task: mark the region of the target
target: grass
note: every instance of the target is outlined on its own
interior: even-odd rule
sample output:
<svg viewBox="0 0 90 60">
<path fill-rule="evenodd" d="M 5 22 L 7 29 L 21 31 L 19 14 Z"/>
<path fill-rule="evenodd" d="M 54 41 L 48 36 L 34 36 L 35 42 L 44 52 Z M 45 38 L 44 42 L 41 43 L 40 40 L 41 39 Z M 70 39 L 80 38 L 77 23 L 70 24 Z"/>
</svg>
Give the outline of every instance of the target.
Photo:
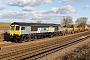
<svg viewBox="0 0 90 60">
<path fill-rule="evenodd" d="M 10 25 L 11 23 L 0 22 L 0 30 L 9 30 L 10 29 Z"/>
</svg>

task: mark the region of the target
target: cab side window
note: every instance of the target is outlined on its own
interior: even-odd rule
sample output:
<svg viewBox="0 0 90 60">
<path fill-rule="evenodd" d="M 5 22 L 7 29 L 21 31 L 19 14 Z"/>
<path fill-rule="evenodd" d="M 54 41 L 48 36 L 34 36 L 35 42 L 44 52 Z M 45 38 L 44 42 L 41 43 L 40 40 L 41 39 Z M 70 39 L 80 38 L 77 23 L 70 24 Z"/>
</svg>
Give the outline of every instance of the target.
<svg viewBox="0 0 90 60">
<path fill-rule="evenodd" d="M 21 27 L 21 30 L 25 30 L 25 27 Z"/>
</svg>

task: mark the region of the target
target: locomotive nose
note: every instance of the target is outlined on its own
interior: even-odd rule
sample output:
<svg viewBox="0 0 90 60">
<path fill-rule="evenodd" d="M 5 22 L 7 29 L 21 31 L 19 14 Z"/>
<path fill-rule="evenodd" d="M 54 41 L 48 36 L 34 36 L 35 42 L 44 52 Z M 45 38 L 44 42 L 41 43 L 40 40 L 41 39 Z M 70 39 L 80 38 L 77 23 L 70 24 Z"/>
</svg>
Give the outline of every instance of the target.
<svg viewBox="0 0 90 60">
<path fill-rule="evenodd" d="M 20 35 L 20 26 L 16 25 L 12 25 L 10 28 L 10 35 L 13 35 L 11 36 L 16 35 Z"/>
</svg>

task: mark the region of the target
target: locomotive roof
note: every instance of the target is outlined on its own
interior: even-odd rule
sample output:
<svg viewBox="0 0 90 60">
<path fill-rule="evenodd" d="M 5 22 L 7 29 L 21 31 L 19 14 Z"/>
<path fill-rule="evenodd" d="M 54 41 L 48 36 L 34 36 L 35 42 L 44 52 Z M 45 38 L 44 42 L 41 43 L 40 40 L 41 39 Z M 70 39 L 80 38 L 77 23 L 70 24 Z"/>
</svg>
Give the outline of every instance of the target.
<svg viewBox="0 0 90 60">
<path fill-rule="evenodd" d="M 11 24 L 11 25 L 16 24 L 22 26 L 59 26 L 59 24 L 54 24 L 42 23 L 31 23 L 19 22 L 14 22 L 12 23 Z"/>
</svg>

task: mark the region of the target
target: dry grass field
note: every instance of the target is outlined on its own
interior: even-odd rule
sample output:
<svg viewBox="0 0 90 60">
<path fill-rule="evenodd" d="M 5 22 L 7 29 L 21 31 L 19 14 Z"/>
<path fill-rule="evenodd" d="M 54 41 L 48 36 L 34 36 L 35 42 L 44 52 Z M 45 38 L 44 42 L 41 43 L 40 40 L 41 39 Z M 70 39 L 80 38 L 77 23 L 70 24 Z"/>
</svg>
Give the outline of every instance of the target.
<svg viewBox="0 0 90 60">
<path fill-rule="evenodd" d="M 3 33 L 8 30 L 10 30 L 10 25 L 11 23 L 0 22 L 0 41 L 1 43 L 4 39 L 4 34 Z M 7 36 L 7 35 L 6 34 L 6 36 Z"/>
<path fill-rule="evenodd" d="M 10 28 L 10 23 L 8 23 L 0 22 L 0 30 L 9 30 Z"/>
</svg>

